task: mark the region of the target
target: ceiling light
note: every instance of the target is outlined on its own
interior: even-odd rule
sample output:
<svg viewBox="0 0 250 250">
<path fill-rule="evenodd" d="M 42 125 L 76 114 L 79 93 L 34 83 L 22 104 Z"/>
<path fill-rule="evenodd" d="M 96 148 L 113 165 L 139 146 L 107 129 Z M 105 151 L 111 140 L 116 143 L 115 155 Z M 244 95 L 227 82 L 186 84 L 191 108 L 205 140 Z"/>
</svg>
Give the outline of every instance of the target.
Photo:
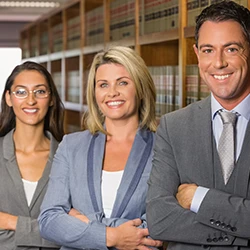
<svg viewBox="0 0 250 250">
<path fill-rule="evenodd" d="M 23 1 L 0 1 L 0 7 L 26 7 L 45 8 L 53 8 L 61 6 L 59 2 L 53 2 L 47 1 L 39 2 L 31 1 L 33 2 Z"/>
</svg>

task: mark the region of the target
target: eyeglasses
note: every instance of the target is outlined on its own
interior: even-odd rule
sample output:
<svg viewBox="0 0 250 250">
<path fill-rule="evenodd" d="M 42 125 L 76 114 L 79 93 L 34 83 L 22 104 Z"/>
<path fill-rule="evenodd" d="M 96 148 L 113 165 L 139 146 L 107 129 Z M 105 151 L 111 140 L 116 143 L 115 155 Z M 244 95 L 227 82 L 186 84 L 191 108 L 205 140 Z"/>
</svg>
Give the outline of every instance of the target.
<svg viewBox="0 0 250 250">
<path fill-rule="evenodd" d="M 35 97 L 36 98 L 41 99 L 46 98 L 48 97 L 50 93 L 51 92 L 44 88 L 41 88 L 32 90 L 28 90 L 25 88 L 16 88 L 15 91 L 14 91 L 10 93 L 14 94 L 16 98 L 23 99 L 27 98 L 29 94 L 33 93 Z"/>
</svg>

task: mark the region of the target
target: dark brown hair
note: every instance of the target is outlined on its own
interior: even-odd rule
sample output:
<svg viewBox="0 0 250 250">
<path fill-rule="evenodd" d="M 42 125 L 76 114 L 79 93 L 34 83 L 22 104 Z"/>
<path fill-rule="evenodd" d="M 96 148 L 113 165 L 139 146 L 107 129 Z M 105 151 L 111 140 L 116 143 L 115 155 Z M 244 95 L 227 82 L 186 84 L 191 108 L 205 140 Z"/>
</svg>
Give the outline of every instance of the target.
<svg viewBox="0 0 250 250">
<path fill-rule="evenodd" d="M 202 25 L 205 21 L 220 22 L 226 21 L 230 20 L 238 22 L 241 26 L 244 34 L 249 44 L 250 42 L 250 11 L 246 8 L 232 1 L 224 1 L 214 4 L 213 4 L 204 9 L 201 13 L 196 19 L 196 28 L 195 33 L 196 47 L 198 47 L 199 31 Z"/>
</svg>

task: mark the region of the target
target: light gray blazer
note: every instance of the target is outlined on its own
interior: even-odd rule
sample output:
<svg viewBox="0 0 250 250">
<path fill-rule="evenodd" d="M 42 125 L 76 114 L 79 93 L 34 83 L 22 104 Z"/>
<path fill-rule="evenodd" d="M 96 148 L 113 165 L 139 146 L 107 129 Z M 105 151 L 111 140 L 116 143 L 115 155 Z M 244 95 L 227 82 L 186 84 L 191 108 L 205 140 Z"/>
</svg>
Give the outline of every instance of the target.
<svg viewBox="0 0 250 250">
<path fill-rule="evenodd" d="M 139 130 L 136 135 L 124 172 L 117 194 L 111 217 L 106 219 L 102 206 L 101 183 L 104 152 L 106 140 L 106 135 L 99 133 L 93 136 L 87 131 L 71 134 L 65 136 L 56 153 L 54 160 L 47 192 L 41 207 L 41 213 L 39 217 L 40 230 L 43 237 L 50 240 L 54 240 L 59 244 L 65 246 L 60 249 L 72 249 L 76 248 L 95 249 L 107 249 L 106 244 L 106 226 L 115 227 L 131 219 L 140 218 L 143 220 L 143 226 L 146 226 L 145 218 L 147 183 L 152 164 L 152 150 L 154 138 L 154 133 L 147 130 Z M 90 219 L 90 223 L 87 224 L 67 214 L 72 207 L 84 214 Z"/>
<path fill-rule="evenodd" d="M 18 216 L 18 219 L 16 231 L 12 231 L 0 229 L 0 250 L 28 250 L 26 249 L 38 250 L 58 249 L 55 245 L 41 238 L 37 221 L 37 218 L 39 214 L 41 202 L 42 202 L 46 189 L 53 157 L 58 144 L 58 143 L 49 132 L 48 135 L 50 139 L 50 152 L 48 161 L 42 177 L 39 181 L 29 208 L 27 203 L 24 189 L 19 170 L 17 165 L 13 140 L 13 130 L 0 139 L 0 211 L 12 214 Z"/>
<path fill-rule="evenodd" d="M 250 240 L 250 186 L 249 178 L 250 164 L 250 126 L 248 125 L 242 149 L 234 171 L 226 186 L 224 185 L 220 163 L 212 131 L 211 110 L 211 101 L 209 96 L 207 99 L 190 105 L 183 109 L 166 115 L 161 118 L 160 126 L 157 131 L 154 152 L 153 166 L 149 181 L 149 189 L 147 199 L 147 220 L 150 233 L 153 238 L 168 241 L 170 241 L 168 250 L 182 250 L 211 249 L 215 250 L 242 249 L 250 249 L 249 238 Z M 175 197 L 178 186 L 183 183 L 195 183 L 200 186 L 210 188 L 197 214 L 180 206 Z"/>
</svg>

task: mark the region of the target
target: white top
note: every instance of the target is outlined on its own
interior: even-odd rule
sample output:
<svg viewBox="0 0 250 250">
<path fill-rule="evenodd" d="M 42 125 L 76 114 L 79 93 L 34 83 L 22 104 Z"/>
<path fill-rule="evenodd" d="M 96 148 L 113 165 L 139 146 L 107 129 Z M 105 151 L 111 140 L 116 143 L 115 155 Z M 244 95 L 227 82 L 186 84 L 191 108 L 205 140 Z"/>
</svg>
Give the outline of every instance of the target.
<svg viewBox="0 0 250 250">
<path fill-rule="evenodd" d="M 35 182 L 30 181 L 23 179 L 22 179 L 24 187 L 24 189 L 28 205 L 29 207 L 31 202 L 31 201 L 35 192 L 38 182 L 37 181 Z"/>
<path fill-rule="evenodd" d="M 102 192 L 102 199 L 103 207 L 106 218 L 110 218 L 115 200 L 117 192 L 118 189 L 123 175 L 124 170 L 120 171 L 111 172 L 109 171 L 104 171 L 103 169 L 102 174 L 102 182 L 101 186 Z"/>
</svg>

